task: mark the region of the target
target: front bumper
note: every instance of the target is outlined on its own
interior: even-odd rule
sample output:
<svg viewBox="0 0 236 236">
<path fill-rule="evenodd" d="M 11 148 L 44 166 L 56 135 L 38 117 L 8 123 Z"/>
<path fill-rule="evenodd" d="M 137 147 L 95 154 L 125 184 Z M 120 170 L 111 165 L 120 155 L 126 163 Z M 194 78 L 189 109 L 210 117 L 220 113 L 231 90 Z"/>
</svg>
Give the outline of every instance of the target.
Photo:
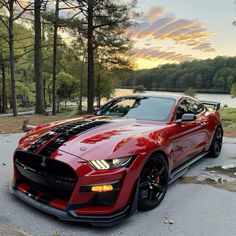
<svg viewBox="0 0 236 236">
<path fill-rule="evenodd" d="M 72 210 L 61 210 L 39 202 L 30 197 L 31 196 L 26 193 L 22 192 L 19 190 L 14 188 L 12 184 L 10 186 L 10 192 L 16 196 L 17 198 L 34 207 L 42 211 L 57 217 L 58 218 L 63 221 L 74 222 L 78 222 L 89 223 L 95 226 L 112 226 L 116 224 L 118 224 L 125 220 L 136 212 L 137 208 L 138 194 L 138 183 L 137 185 L 135 193 L 133 199 L 132 204 L 119 211 L 112 214 L 106 215 L 80 215 L 76 213 Z"/>
</svg>

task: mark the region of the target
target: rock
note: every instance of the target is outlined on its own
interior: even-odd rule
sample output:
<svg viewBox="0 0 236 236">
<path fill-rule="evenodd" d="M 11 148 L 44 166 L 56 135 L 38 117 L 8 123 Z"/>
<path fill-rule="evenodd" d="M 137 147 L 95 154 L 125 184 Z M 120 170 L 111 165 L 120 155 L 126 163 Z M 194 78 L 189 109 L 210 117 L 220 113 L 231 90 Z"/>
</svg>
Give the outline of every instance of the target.
<svg viewBox="0 0 236 236">
<path fill-rule="evenodd" d="M 175 222 L 170 218 L 165 217 L 164 223 L 167 224 L 173 224 Z"/>
</svg>

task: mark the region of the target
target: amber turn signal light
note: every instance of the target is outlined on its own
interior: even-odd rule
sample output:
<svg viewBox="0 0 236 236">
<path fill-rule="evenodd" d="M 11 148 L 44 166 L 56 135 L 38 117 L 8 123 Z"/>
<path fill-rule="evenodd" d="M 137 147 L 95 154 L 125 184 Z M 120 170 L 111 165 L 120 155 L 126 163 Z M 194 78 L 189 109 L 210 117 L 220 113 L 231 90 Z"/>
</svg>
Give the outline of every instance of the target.
<svg viewBox="0 0 236 236">
<path fill-rule="evenodd" d="M 113 190 L 113 186 L 111 185 L 98 185 L 96 186 L 92 186 L 91 189 L 92 192 L 105 192 L 112 191 Z"/>
</svg>

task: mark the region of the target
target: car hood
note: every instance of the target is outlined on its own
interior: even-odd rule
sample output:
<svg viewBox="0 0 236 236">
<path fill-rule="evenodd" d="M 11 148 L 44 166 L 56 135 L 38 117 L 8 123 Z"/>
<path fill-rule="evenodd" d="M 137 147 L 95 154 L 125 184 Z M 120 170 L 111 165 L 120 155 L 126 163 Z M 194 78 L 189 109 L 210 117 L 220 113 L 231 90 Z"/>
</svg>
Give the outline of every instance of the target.
<svg viewBox="0 0 236 236">
<path fill-rule="evenodd" d="M 132 118 L 122 119 L 112 119 L 105 117 L 90 117 L 83 120 L 82 131 L 73 133 L 67 140 L 57 147 L 56 146 L 54 151 L 57 155 L 61 152 L 73 155 L 84 161 L 87 161 L 99 159 L 107 159 L 117 157 L 123 153 L 122 155 L 132 155 L 134 150 L 132 148 L 129 144 L 134 141 L 146 135 L 157 131 L 164 128 L 165 124 L 158 122 L 138 120 Z M 66 133 L 66 128 L 62 129 L 65 127 L 69 128 L 71 123 L 75 123 L 74 119 L 73 122 L 69 123 L 61 124 L 54 127 L 47 131 L 46 134 L 57 131 L 57 130 Z M 31 143 L 28 147 L 32 146 L 37 140 Z M 42 137 L 41 135 L 39 139 Z"/>
</svg>

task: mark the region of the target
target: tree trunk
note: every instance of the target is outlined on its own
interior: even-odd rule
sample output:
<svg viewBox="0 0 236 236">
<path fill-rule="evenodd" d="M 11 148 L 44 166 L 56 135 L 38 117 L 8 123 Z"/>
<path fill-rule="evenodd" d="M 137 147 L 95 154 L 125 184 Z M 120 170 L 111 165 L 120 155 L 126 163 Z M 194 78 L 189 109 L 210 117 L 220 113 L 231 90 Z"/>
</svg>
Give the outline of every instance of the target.
<svg viewBox="0 0 236 236">
<path fill-rule="evenodd" d="M 6 89 L 6 81 L 5 70 L 5 66 L 3 62 L 1 67 L 2 71 L 2 112 L 5 113 L 6 113 L 7 106 L 7 102 Z"/>
<path fill-rule="evenodd" d="M 35 49 L 34 58 L 34 70 L 35 78 L 36 92 L 36 96 L 35 113 L 38 114 L 46 114 L 45 110 L 44 93 L 44 86 L 42 76 L 42 60 L 41 41 L 41 0 L 35 0 L 34 3 L 34 14 L 35 34 L 35 40 L 34 51 Z"/>
<path fill-rule="evenodd" d="M 47 87 L 48 95 L 49 103 L 50 105 L 52 101 L 51 96 L 51 91 L 50 84 L 48 84 L 48 89 Z"/>
<path fill-rule="evenodd" d="M 52 82 L 52 95 L 53 93 L 52 102 L 52 115 L 56 115 L 56 84 L 57 66 L 57 46 L 58 26 L 59 8 L 59 0 L 56 0 L 55 12 L 54 21 L 54 30 L 53 47 L 53 70 L 52 75 L 53 73 Z"/>
<path fill-rule="evenodd" d="M 60 102 L 58 98 L 57 105 L 57 113 L 59 113 L 60 109 Z"/>
<path fill-rule="evenodd" d="M 2 107 L 2 96 L 0 96 L 0 113 L 4 112 L 1 110 L 3 110 Z"/>
<path fill-rule="evenodd" d="M 43 89 L 44 97 L 45 109 L 47 109 L 47 105 L 46 94 L 46 79 L 44 76 L 43 83 L 44 88 Z"/>
<path fill-rule="evenodd" d="M 84 66 L 85 60 L 84 62 L 85 55 L 83 55 L 82 63 L 81 66 L 80 81 L 80 92 L 79 101 L 79 105 L 78 110 L 81 111 L 82 111 L 82 107 L 83 91 L 83 79 L 84 75 L 83 77 L 84 73 L 83 74 L 84 70 Z"/>
<path fill-rule="evenodd" d="M 45 44 L 46 40 L 45 29 L 45 21 L 43 18 L 41 23 L 42 25 L 41 29 L 42 29 L 41 37 L 42 39 L 42 44 Z M 43 91 L 44 95 L 44 99 L 45 109 L 47 109 L 46 93 L 46 78 L 47 80 L 46 76 L 43 76 L 43 83 L 44 89 Z M 43 66 L 43 57 L 42 59 L 42 68 Z"/>
<path fill-rule="evenodd" d="M 98 90 L 97 97 L 97 107 L 100 107 L 101 105 L 101 72 L 100 74 L 101 69 L 99 65 L 98 69 L 98 73 L 97 84 L 97 92 Z"/>
<path fill-rule="evenodd" d="M 88 71 L 87 98 L 87 109 L 88 113 L 92 113 L 93 112 L 94 94 L 94 56 L 93 37 L 93 0 L 88 0 L 88 17 L 87 15 L 88 23 L 87 41 L 87 45 L 88 65 Z"/>
<path fill-rule="evenodd" d="M 11 93 L 11 100 L 12 104 L 13 116 L 17 116 L 17 111 L 16 94 L 15 75 L 15 70 L 14 51 L 14 40 L 13 27 L 14 9 L 14 0 L 10 0 L 9 3 L 9 27 L 8 31 L 9 35 L 9 51 L 10 63 L 10 67 Z"/>
</svg>

